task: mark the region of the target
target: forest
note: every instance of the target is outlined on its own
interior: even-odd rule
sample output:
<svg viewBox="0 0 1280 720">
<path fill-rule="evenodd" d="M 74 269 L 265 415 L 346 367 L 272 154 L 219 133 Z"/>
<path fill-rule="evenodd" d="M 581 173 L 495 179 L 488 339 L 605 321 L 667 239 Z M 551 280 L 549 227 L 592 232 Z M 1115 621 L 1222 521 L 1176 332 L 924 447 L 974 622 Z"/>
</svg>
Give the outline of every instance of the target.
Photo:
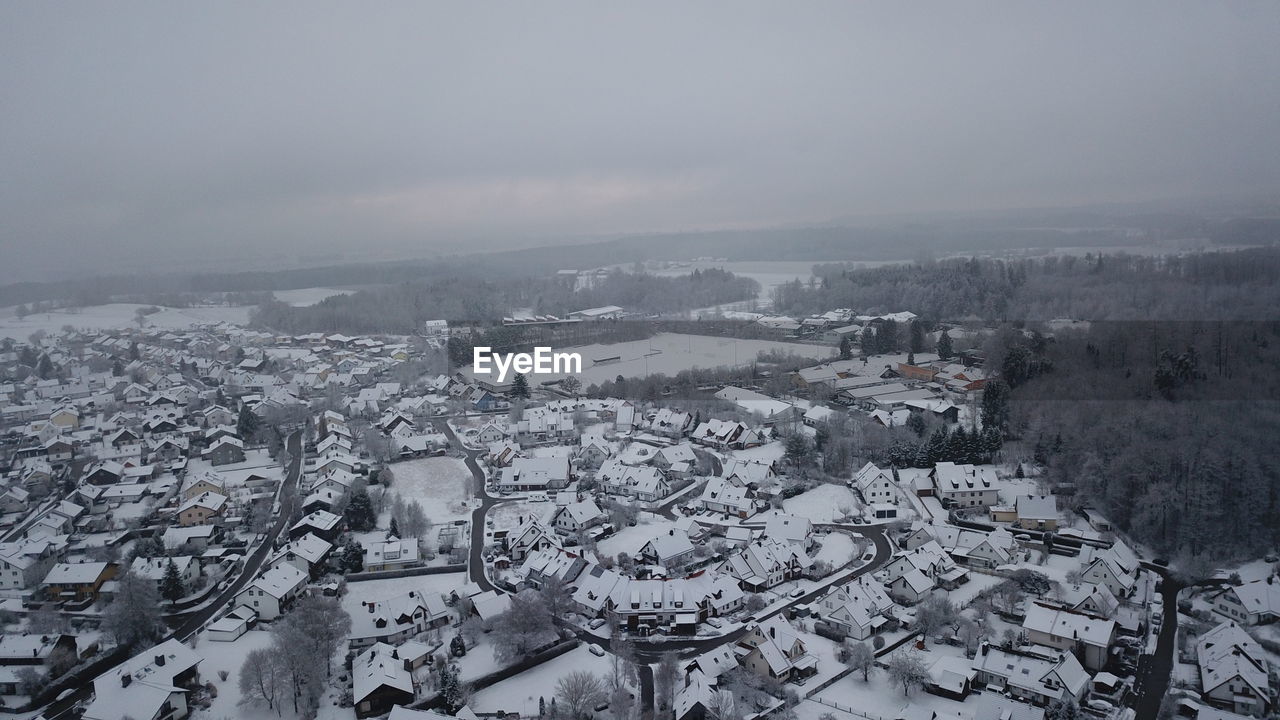
<svg viewBox="0 0 1280 720">
<path fill-rule="evenodd" d="M 559 278 L 530 276 L 493 279 L 482 273 L 461 273 L 419 281 L 367 289 L 351 294 L 330 297 L 312 306 L 296 307 L 275 301 L 261 304 L 252 315 L 254 325 L 288 333 L 326 332 L 407 334 L 416 331 L 424 320 L 442 318 L 454 324 L 491 325 L 518 308 L 532 308 L 535 313 L 564 316 L 573 311 L 607 305 L 620 305 L 630 312 L 645 314 L 669 313 L 753 298 L 760 290 L 756 281 L 714 268 L 673 277 L 615 271 L 591 288 L 578 291 Z"/>
<path fill-rule="evenodd" d="M 973 258 L 862 268 L 839 264 L 816 265 L 814 283 L 793 282 L 774 289 L 774 305 L 779 312 L 801 316 L 843 306 L 872 314 L 907 309 L 929 319 L 1023 322 L 1068 318 L 1092 320 L 1214 320 L 1266 318 L 1275 314 L 1275 282 L 1280 273 L 1280 248 L 1258 248 L 1238 251 L 1169 256 L 1108 255 L 1058 256 L 1012 260 Z"/>
</svg>

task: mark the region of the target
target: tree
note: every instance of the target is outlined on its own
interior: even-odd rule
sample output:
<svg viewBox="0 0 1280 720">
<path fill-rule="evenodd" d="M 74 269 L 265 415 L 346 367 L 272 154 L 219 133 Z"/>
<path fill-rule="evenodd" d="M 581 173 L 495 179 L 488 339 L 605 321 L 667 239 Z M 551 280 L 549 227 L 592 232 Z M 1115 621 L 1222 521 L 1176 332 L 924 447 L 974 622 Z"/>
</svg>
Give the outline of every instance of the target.
<svg viewBox="0 0 1280 720">
<path fill-rule="evenodd" d="M 709 711 L 716 720 L 737 720 L 739 716 L 735 697 L 733 693 L 724 689 L 720 689 L 715 691 L 710 701 Z"/>
<path fill-rule="evenodd" d="M 171 557 L 167 562 L 159 588 L 161 597 L 168 601 L 173 603 L 185 596 L 186 592 L 185 584 L 173 559 Z"/>
<path fill-rule="evenodd" d="M 870 672 L 874 669 L 875 658 L 874 651 L 864 642 L 846 642 L 847 655 L 845 662 L 851 669 L 862 672 L 864 682 L 868 681 Z"/>
<path fill-rule="evenodd" d="M 373 529 L 376 525 L 377 518 L 373 510 L 371 501 L 365 488 L 351 491 L 344 515 L 349 527 L 353 530 L 360 531 L 367 531 Z"/>
<path fill-rule="evenodd" d="M 273 623 L 271 630 L 275 650 L 279 653 L 284 674 L 292 691 L 295 712 L 300 708 L 312 709 L 318 701 L 331 671 L 331 659 L 351 630 L 351 619 L 335 598 L 310 596 L 299 601 L 292 612 Z"/>
<path fill-rule="evenodd" d="M 672 711 L 679 675 L 678 654 L 672 650 L 662 654 L 653 673 L 656 709 L 664 716 Z"/>
<path fill-rule="evenodd" d="M 112 638 L 120 646 L 133 650 L 148 646 L 160 638 L 164 630 L 161 622 L 158 595 L 153 583 L 128 570 L 118 578 L 116 596 L 103 613 L 101 628 L 104 634 Z"/>
<path fill-rule="evenodd" d="M 431 525 L 420 502 L 415 499 L 406 506 L 400 524 L 407 537 L 420 538 L 426 534 Z"/>
<path fill-rule="evenodd" d="M 805 435 L 799 432 L 795 432 L 787 437 L 784 444 L 786 460 L 794 467 L 799 467 L 807 461 L 810 452 L 810 448 L 808 440 Z"/>
<path fill-rule="evenodd" d="M 363 571 L 364 565 L 364 550 L 360 543 L 353 541 L 345 546 L 341 555 L 340 564 L 342 570 L 347 573 L 357 573 Z"/>
<path fill-rule="evenodd" d="M 1078 706 L 1073 698 L 1066 698 L 1056 700 L 1050 705 L 1045 714 L 1046 720 L 1078 720 L 1081 716 Z"/>
<path fill-rule="evenodd" d="M 523 659 L 533 651 L 554 640 L 556 635 L 553 619 L 538 591 L 527 589 L 512 596 L 509 610 L 494 619 L 492 637 L 495 658 L 503 662 Z"/>
<path fill-rule="evenodd" d="M 260 420 L 246 405 L 242 405 L 240 409 L 237 421 L 237 433 L 244 442 L 250 442 L 256 435 L 260 426 Z"/>
<path fill-rule="evenodd" d="M 628 689 L 624 686 L 617 686 L 611 692 L 609 696 L 609 709 L 613 720 L 630 720 L 634 703 L 634 699 Z"/>
<path fill-rule="evenodd" d="M 277 710 L 276 702 L 286 687 L 286 673 L 281 661 L 279 652 L 276 648 L 265 647 L 253 650 L 248 653 L 240 669 L 238 685 L 242 696 L 240 700 L 240 704 L 249 704 L 260 701 L 265 703 L 269 709 Z"/>
<path fill-rule="evenodd" d="M 577 377 L 573 376 L 566 377 L 560 384 L 563 390 L 568 393 L 576 396 L 579 392 L 581 388 L 581 382 Z"/>
<path fill-rule="evenodd" d="M 893 682 L 902 686 L 905 695 L 909 696 L 912 689 L 923 687 L 929 679 L 928 670 L 918 654 L 912 651 L 907 651 L 893 656 L 887 663 L 887 670 Z"/>
<path fill-rule="evenodd" d="M 850 340 L 848 336 L 843 336 L 840 342 L 839 349 L 839 355 L 841 360 L 850 360 L 852 357 L 852 349 Z"/>
<path fill-rule="evenodd" d="M 50 379 L 55 372 L 53 364 L 48 354 L 42 354 L 38 362 L 36 369 L 37 375 L 42 379 Z"/>
<path fill-rule="evenodd" d="M 33 698 L 45 687 L 46 676 L 33 666 L 24 666 L 16 671 L 15 677 L 18 682 L 18 693 Z"/>
<path fill-rule="evenodd" d="M 940 334 L 936 346 L 936 352 L 941 360 L 950 360 L 954 355 L 952 340 L 948 331 L 944 329 Z"/>
<path fill-rule="evenodd" d="M 571 718 L 587 718 L 595 707 L 601 704 L 606 698 L 605 687 L 597 676 L 589 672 L 580 670 L 572 672 L 557 681 L 555 697 L 568 709 Z"/>
<path fill-rule="evenodd" d="M 993 378 L 986 383 L 983 388 L 982 409 L 982 422 L 984 429 L 989 428 L 995 429 L 1003 433 L 1008 428 L 1010 413 L 1009 405 L 1010 397 L 1010 386 L 1000 378 Z"/>
<path fill-rule="evenodd" d="M 912 354 L 923 351 L 925 341 L 923 324 L 918 320 L 912 320 L 909 327 L 909 350 Z M 909 361 L 909 365 L 914 363 Z"/>
<path fill-rule="evenodd" d="M 559 618 L 574 607 L 572 596 L 568 588 L 558 576 L 553 575 L 546 578 L 542 584 L 540 590 L 544 604 L 553 617 Z"/>
<path fill-rule="evenodd" d="M 525 374 L 518 373 L 514 376 L 512 388 L 509 395 L 513 398 L 526 399 L 530 397 L 530 390 L 528 380 Z"/>
<path fill-rule="evenodd" d="M 928 638 L 939 635 L 941 630 L 955 622 L 957 615 L 954 605 L 945 595 L 936 594 L 929 597 L 917 607 L 915 629 Z"/>
</svg>

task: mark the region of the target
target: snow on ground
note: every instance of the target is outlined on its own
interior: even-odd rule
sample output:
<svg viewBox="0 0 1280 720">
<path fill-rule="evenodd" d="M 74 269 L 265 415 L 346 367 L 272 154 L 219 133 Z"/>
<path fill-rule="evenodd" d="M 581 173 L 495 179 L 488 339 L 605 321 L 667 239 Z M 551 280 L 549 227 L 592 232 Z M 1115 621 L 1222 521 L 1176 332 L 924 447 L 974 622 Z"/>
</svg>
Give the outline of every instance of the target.
<svg viewBox="0 0 1280 720">
<path fill-rule="evenodd" d="M 837 350 L 832 346 L 666 333 L 660 333 L 647 340 L 620 343 L 558 348 L 557 352 L 578 352 L 582 359 L 582 373 L 575 374 L 584 386 L 613 379 L 619 375 L 637 377 L 660 373 L 673 376 L 682 370 L 746 365 L 755 361 L 759 352 L 776 351 L 821 360 L 831 359 Z M 539 375 L 541 381 L 564 377 L 563 373 Z M 463 369 L 464 375 L 473 376 L 470 367 Z M 621 358 L 616 361 L 606 360 L 614 357 Z"/>
<path fill-rule="evenodd" d="M 839 532 L 833 532 L 821 537 L 821 547 L 813 558 L 818 561 L 826 561 L 834 567 L 838 567 L 854 558 L 857 547 L 854 541 L 849 535 Z"/>
<path fill-rule="evenodd" d="M 381 601 L 404 595 L 413 589 L 425 593 L 433 592 L 445 594 L 466 584 L 468 575 L 462 572 L 456 572 L 348 582 L 346 594 L 341 599 L 342 607 L 353 615 L 361 611 L 361 601 Z"/>
<path fill-rule="evenodd" d="M 785 449 L 782 441 L 774 441 L 757 447 L 743 450 L 736 450 L 729 453 L 730 457 L 734 459 L 773 463 L 782 459 L 785 453 Z"/>
<path fill-rule="evenodd" d="M 498 529 L 517 528 L 521 523 L 522 519 L 527 521 L 532 514 L 544 521 L 549 520 L 556 507 L 555 503 L 547 502 L 536 503 L 526 500 L 515 500 L 493 506 L 486 515 L 486 521 L 492 521 L 492 527 Z"/>
<path fill-rule="evenodd" d="M 856 512 L 862 507 L 862 503 L 848 487 L 832 484 L 823 484 L 801 494 L 785 500 L 783 506 L 786 513 L 806 518 L 815 523 L 830 523 L 842 518 L 850 512 Z"/>
<path fill-rule="evenodd" d="M 947 593 L 947 597 L 957 607 L 964 607 L 985 589 L 998 585 L 1005 581 L 1003 577 L 988 575 L 983 573 L 971 572 L 969 581 L 961 585 L 957 588 Z"/>
<path fill-rule="evenodd" d="M 554 695 L 557 681 L 575 671 L 586 671 L 602 677 L 607 670 L 607 660 L 589 653 L 586 644 L 506 680 L 475 693 L 469 706 L 478 713 L 515 712 L 527 717 L 536 717 L 538 713 L 539 698 L 544 697 L 549 702 Z"/>
<path fill-rule="evenodd" d="M 66 325 L 85 331 L 137 328 L 136 309 L 152 306 L 124 303 L 116 303 L 83 308 L 74 312 L 63 310 L 29 315 L 19 320 L 10 307 L 0 314 L 0 336 L 24 340 L 39 329 L 51 334 L 58 332 Z M 145 317 L 145 328 L 180 330 L 223 322 L 241 325 L 247 324 L 250 307 L 215 307 L 164 308 Z"/>
<path fill-rule="evenodd" d="M 353 290 L 318 287 L 278 291 L 272 293 L 278 301 L 294 306 L 307 306 L 316 304 L 329 297 L 351 294 Z"/>
<path fill-rule="evenodd" d="M 390 490 L 401 496 L 406 503 L 416 499 L 420 502 L 428 518 L 434 523 L 470 518 L 470 509 L 465 505 L 470 496 L 471 473 L 462 460 L 449 457 L 433 457 L 396 463 L 390 466 L 395 479 Z"/>
<path fill-rule="evenodd" d="M 598 542 L 597 547 L 598 554 L 602 556 L 608 555 L 613 556 L 621 552 L 626 552 L 634 557 L 647 542 L 656 536 L 666 533 L 672 524 L 671 521 L 661 516 L 648 513 L 642 513 L 636 526 L 623 527 L 615 534 Z"/>
<path fill-rule="evenodd" d="M 919 690 L 914 690 L 910 696 L 904 696 L 901 685 L 894 685 L 885 669 L 877 668 L 865 683 L 860 672 L 852 673 L 814 696 L 838 704 L 837 708 L 812 700 L 803 701 L 796 709 L 798 717 L 804 720 L 815 720 L 823 714 L 830 712 L 841 720 L 866 720 L 867 716 L 873 720 L 899 718 L 930 718 L 933 711 L 950 716 L 965 711 L 964 704 Z M 915 651 L 909 643 L 880 660 L 885 661 L 894 655 L 906 652 L 917 652 L 928 667 L 949 650 L 959 650 L 945 645 L 929 645 L 926 651 Z M 856 709 L 859 714 L 855 715 L 846 711 Z M 971 706 L 965 714 L 972 714 Z"/>
<path fill-rule="evenodd" d="M 203 659 L 200 665 L 200 674 L 202 679 L 215 685 L 218 695 L 208 710 L 194 712 L 192 717 L 196 719 L 247 718 L 265 720 L 276 717 L 275 712 L 264 707 L 238 705 L 241 698 L 238 682 L 240 668 L 246 656 L 252 651 L 270 646 L 272 639 L 269 630 L 248 630 L 244 635 L 232 642 L 210 641 L 204 632 L 200 634 L 195 650 Z M 219 671 L 226 671 L 228 675 L 226 681 L 219 678 Z"/>
</svg>

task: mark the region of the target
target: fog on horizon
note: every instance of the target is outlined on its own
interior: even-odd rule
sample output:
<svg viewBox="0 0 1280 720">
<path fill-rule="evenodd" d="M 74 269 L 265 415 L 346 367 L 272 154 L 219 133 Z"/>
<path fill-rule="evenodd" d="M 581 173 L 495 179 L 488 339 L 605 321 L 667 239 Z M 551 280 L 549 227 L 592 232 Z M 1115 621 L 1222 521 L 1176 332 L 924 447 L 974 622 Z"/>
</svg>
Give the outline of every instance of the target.
<svg viewBox="0 0 1280 720">
<path fill-rule="evenodd" d="M 618 233 L 769 226 L 873 214 L 1083 204 L 1273 191 L 1280 186 L 1280 6 L 1274 3 L 1106 2 L 1073 3 L 497 3 L 10 3 L 0 7 L 0 254 L 0 283 L 107 270 L 304 263 L 304 259 L 465 252 Z"/>
</svg>

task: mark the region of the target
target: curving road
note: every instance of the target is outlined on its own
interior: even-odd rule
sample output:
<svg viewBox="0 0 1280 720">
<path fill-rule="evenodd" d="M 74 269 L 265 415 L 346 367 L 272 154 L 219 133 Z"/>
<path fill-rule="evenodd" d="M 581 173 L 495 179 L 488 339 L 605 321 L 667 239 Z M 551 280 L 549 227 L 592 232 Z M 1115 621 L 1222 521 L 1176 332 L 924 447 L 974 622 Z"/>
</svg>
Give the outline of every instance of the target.
<svg viewBox="0 0 1280 720">
<path fill-rule="evenodd" d="M 281 487 L 282 506 L 275 523 L 268 531 L 262 543 L 246 560 L 241 574 L 210 602 L 200 609 L 191 612 L 172 615 L 165 619 L 174 629 L 163 640 L 174 637 L 184 641 L 199 631 L 212 617 L 226 606 L 250 582 L 254 579 L 267 557 L 274 549 L 276 540 L 287 525 L 293 510 L 293 502 L 300 502 L 296 493 L 285 494 L 284 489 L 289 486 L 296 489 L 302 473 L 303 459 L 302 434 L 296 431 L 287 438 L 285 446 L 292 460 Z M 83 681 L 73 692 L 46 706 L 40 716 L 49 720 L 69 720 L 76 717 L 76 705 L 92 696 L 92 679 Z"/>
<path fill-rule="evenodd" d="M 470 449 L 462 443 L 444 417 L 435 421 L 436 428 L 447 437 L 451 446 L 462 451 L 473 478 L 473 495 L 482 502 L 473 512 L 468 570 L 469 579 L 485 590 L 501 590 L 487 578 L 483 556 L 486 515 L 491 508 L 504 499 L 490 497 L 486 491 L 486 474 L 477 459 L 482 451 Z M 654 696 L 653 674 L 650 664 L 658 661 L 664 653 L 675 652 L 684 659 L 701 654 L 721 645 L 737 642 L 748 630 L 745 626 L 714 637 L 661 640 L 638 638 L 631 641 L 639 666 L 641 685 L 641 709 L 646 717 L 652 716 Z M 875 551 L 872 560 L 848 571 L 835 573 L 807 593 L 754 618 L 757 622 L 772 617 L 798 605 L 812 602 L 834 585 L 841 584 L 876 570 L 887 562 L 894 551 L 882 527 L 859 525 L 834 525 L 833 527 L 859 535 L 871 541 Z M 611 651 L 610 640 L 595 635 L 578 625 L 557 619 L 558 624 L 572 632 L 582 641 L 599 645 Z M 674 500 L 655 509 L 660 515 L 674 517 Z"/>
</svg>

